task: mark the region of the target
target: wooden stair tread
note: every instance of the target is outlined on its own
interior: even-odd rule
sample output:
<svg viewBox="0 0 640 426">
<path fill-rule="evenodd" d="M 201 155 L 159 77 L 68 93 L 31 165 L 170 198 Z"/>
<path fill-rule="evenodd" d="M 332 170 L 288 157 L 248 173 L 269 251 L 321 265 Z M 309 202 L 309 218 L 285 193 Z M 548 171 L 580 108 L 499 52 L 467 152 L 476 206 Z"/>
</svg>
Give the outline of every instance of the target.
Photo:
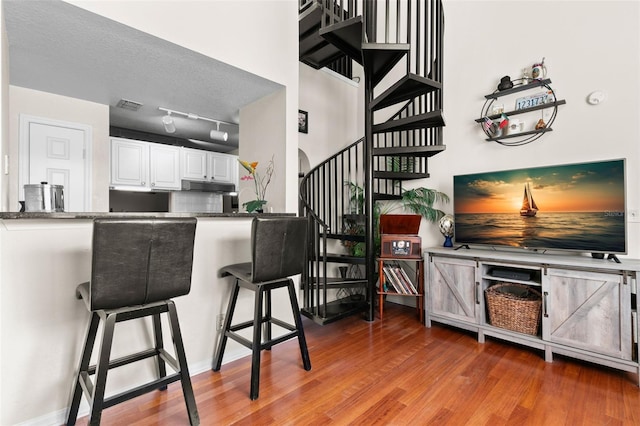
<svg viewBox="0 0 640 426">
<path fill-rule="evenodd" d="M 387 156 L 410 157 L 431 157 L 445 150 L 447 146 L 441 145 L 429 145 L 425 146 L 405 146 L 393 147 L 373 148 L 372 152 L 374 156 Z"/>
<path fill-rule="evenodd" d="M 362 44 L 363 38 L 363 23 L 362 16 L 357 16 L 320 29 L 319 35 L 335 46 L 345 54 L 363 66 Z"/>
<path fill-rule="evenodd" d="M 408 130 L 423 129 L 437 127 L 442 127 L 445 125 L 441 110 L 437 110 L 413 116 L 388 121 L 383 123 L 377 124 L 373 126 L 373 133 L 379 133 Z"/>
<path fill-rule="evenodd" d="M 411 73 L 406 75 L 375 99 L 371 104 L 371 109 L 376 110 L 381 109 L 398 103 L 404 101 L 410 100 L 420 95 L 435 91 L 442 88 L 442 84 L 434 80 Z"/>
<path fill-rule="evenodd" d="M 372 86 L 376 86 L 384 77 L 410 50 L 410 44 L 386 43 L 363 43 L 361 47 L 363 60 L 363 65 L 367 74 L 367 78 L 370 79 Z"/>
</svg>

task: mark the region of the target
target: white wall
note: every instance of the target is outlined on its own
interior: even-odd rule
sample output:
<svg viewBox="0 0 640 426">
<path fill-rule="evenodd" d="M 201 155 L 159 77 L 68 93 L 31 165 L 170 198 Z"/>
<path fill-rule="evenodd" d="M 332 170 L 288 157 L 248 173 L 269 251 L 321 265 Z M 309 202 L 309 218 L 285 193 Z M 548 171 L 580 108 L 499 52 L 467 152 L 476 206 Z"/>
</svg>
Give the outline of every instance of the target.
<svg viewBox="0 0 640 426">
<path fill-rule="evenodd" d="M 311 167 L 315 166 L 337 152 L 340 149 L 356 141 L 364 135 L 364 102 L 363 85 L 348 81 L 334 73 L 321 70 L 316 70 L 299 62 L 300 78 L 299 101 L 299 109 L 303 110 L 308 112 L 309 130 L 307 134 L 298 133 L 298 147 L 307 155 Z"/>
<path fill-rule="evenodd" d="M 9 126 L 10 132 L 10 168 L 12 172 L 9 178 L 9 204 L 7 209 L 2 211 L 18 211 L 19 145 L 19 119 L 21 113 L 43 118 L 83 124 L 92 127 L 92 167 L 91 210 L 95 212 L 107 212 L 109 207 L 109 106 L 105 105 L 16 86 L 10 86 L 9 102 L 10 106 Z"/>
<path fill-rule="evenodd" d="M 286 122 L 282 120 L 286 109 L 286 94 L 284 89 L 271 95 L 265 97 L 241 109 L 240 114 L 240 135 L 239 158 L 244 161 L 253 162 L 258 162 L 257 172 L 260 180 L 267 178 L 266 171 L 269 163 L 273 158 L 274 166 L 274 172 L 265 194 L 267 201 L 264 211 L 285 212 L 286 201 L 284 189 L 287 180 L 296 179 L 296 168 L 290 166 L 290 161 L 287 155 L 286 146 L 282 142 L 286 139 L 287 127 Z M 257 199 L 254 181 L 241 180 L 239 186 L 239 211 L 244 211 L 242 203 Z M 241 176 L 245 176 L 249 173 L 240 165 L 239 170 Z M 251 123 L 247 127 L 241 123 Z"/>
<path fill-rule="evenodd" d="M 639 209 L 640 125 L 640 1 L 478 1 L 444 0 L 445 23 L 444 111 L 446 122 L 444 138 L 447 150 L 428 161 L 431 178 L 420 184 L 452 194 L 453 188 L 452 175 L 536 166 L 620 158 L 627 158 L 627 209 Z M 485 95 L 494 91 L 502 76 L 519 77 L 522 69 L 544 58 L 556 97 L 566 100 L 566 105 L 560 106 L 553 130 L 531 144 L 520 147 L 506 147 L 486 141 L 480 126 L 474 120 L 479 118 Z M 629 256 L 640 257 L 640 223 L 631 223 L 629 227 Z M 607 95 L 606 101 L 599 106 L 589 106 L 585 100 L 588 94 L 595 90 L 603 90 Z M 442 244 L 442 236 L 432 227 L 426 245 Z M 444 209 L 451 212 L 454 206 L 448 205 Z"/>
</svg>

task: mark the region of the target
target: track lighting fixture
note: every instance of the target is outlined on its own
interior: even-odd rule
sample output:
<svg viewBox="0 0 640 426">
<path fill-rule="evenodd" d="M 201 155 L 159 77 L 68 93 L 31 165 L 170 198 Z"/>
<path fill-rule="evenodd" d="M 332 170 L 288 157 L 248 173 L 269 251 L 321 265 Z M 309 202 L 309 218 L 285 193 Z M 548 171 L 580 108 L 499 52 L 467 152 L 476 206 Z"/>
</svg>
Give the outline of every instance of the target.
<svg viewBox="0 0 640 426">
<path fill-rule="evenodd" d="M 210 138 L 214 140 L 217 140 L 226 142 L 228 138 L 228 133 L 226 132 L 220 131 L 219 126 L 220 128 L 220 124 L 218 121 L 217 125 L 217 129 L 213 130 L 210 131 Z"/>
<path fill-rule="evenodd" d="M 167 133 L 175 133 L 176 129 L 173 119 L 171 116 L 171 112 L 167 110 L 167 115 L 163 116 L 162 118 L 162 122 Z"/>
<path fill-rule="evenodd" d="M 162 119 L 163 125 L 165 126 L 165 130 L 169 133 L 174 133 L 176 130 L 175 125 L 171 116 L 172 113 L 184 116 L 191 119 L 208 121 L 216 123 L 216 129 L 212 129 L 210 132 L 210 138 L 214 140 L 222 141 L 226 142 L 228 139 L 228 132 L 220 131 L 220 124 L 227 124 L 231 125 L 234 123 L 230 123 L 205 117 L 192 113 L 186 113 L 161 107 L 157 108 L 168 113 Z"/>
</svg>

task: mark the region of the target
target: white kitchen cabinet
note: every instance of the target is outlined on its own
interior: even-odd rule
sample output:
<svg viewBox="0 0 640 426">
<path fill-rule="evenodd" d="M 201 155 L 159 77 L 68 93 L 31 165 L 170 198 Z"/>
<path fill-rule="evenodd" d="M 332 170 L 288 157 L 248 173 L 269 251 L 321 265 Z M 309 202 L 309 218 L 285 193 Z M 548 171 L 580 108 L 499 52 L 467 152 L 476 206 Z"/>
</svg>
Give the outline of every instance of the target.
<svg viewBox="0 0 640 426">
<path fill-rule="evenodd" d="M 180 190 L 180 147 L 158 144 L 119 138 L 111 138 L 111 185 L 163 190 Z"/>
<path fill-rule="evenodd" d="M 152 189 L 168 189 L 177 190 L 181 189 L 180 168 L 180 147 L 158 144 L 149 144 L 150 152 L 149 157 L 150 161 L 149 168 L 149 175 L 150 185 Z"/>
<path fill-rule="evenodd" d="M 543 350 L 547 362 L 553 362 L 553 354 L 559 354 L 636 373 L 640 384 L 640 362 L 638 355 L 637 278 L 640 273 L 640 260 L 624 259 L 619 263 L 584 256 L 474 249 L 457 250 L 441 248 L 431 248 L 426 251 L 427 264 L 425 316 L 427 327 L 434 321 L 476 332 L 480 343 L 488 336 Z M 539 331 L 535 334 L 526 334 L 492 324 L 485 291 L 496 284 L 509 284 L 541 293 Z"/>
<path fill-rule="evenodd" d="M 237 156 L 226 154 L 206 151 L 188 148 L 182 148 L 182 178 L 187 179 L 203 181 L 212 181 L 232 183 L 238 185 L 238 179 Z"/>
</svg>

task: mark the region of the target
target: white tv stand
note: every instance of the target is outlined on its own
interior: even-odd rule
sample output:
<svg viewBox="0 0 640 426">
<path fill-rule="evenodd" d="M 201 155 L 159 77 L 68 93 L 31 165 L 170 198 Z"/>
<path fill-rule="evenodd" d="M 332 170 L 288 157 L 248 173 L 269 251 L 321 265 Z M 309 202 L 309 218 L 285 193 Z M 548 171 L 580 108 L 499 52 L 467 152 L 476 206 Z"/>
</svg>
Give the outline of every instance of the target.
<svg viewBox="0 0 640 426">
<path fill-rule="evenodd" d="M 640 366 L 638 359 L 637 278 L 640 274 L 640 260 L 623 258 L 619 264 L 611 260 L 575 255 L 563 255 L 481 249 L 455 249 L 438 247 L 425 250 L 425 321 L 427 328 L 434 321 L 476 332 L 480 343 L 484 343 L 485 335 L 544 350 L 546 362 L 552 362 L 554 353 L 636 373 L 640 384 Z M 499 282 L 516 283 L 534 287 L 542 294 L 541 323 L 537 336 L 525 334 L 490 325 L 484 290 Z"/>
</svg>

